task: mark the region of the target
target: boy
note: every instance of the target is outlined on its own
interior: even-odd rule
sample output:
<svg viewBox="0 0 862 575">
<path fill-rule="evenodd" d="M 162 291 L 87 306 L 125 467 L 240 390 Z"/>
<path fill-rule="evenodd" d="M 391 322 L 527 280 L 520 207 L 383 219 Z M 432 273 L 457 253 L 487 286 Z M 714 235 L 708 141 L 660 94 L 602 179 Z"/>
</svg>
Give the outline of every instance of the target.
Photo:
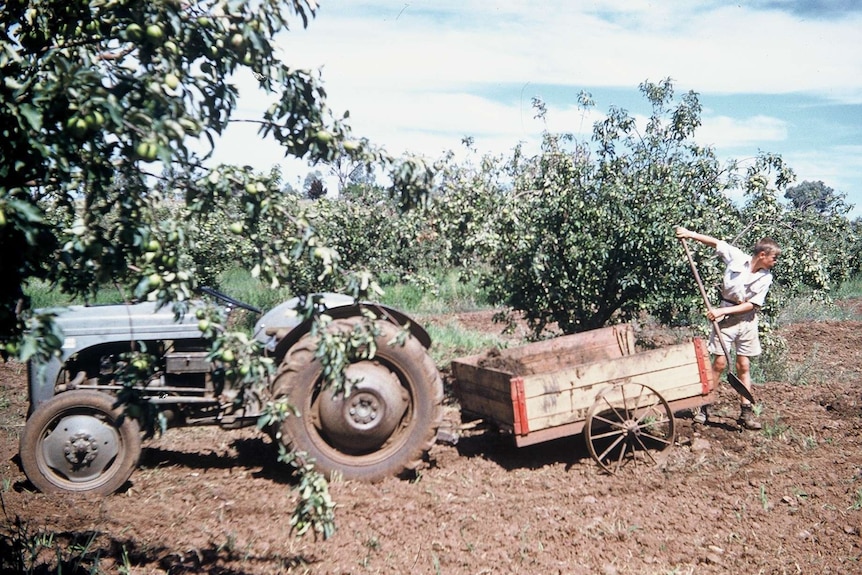
<svg viewBox="0 0 862 575">
<path fill-rule="evenodd" d="M 776 264 L 781 251 L 777 243 L 769 238 L 762 239 L 754 246 L 753 255 L 749 255 L 724 241 L 688 230 L 680 225 L 676 230 L 677 238 L 690 239 L 700 242 L 715 249 L 726 265 L 721 287 L 721 302 L 719 307 L 708 310 L 707 317 L 718 322 L 721 334 L 729 349 L 736 349 L 736 375 L 747 388 L 751 389 L 750 358 L 760 355 L 761 349 L 758 332 L 757 311 L 763 305 L 772 280 L 771 270 Z M 727 365 L 727 361 L 713 331 L 709 343 L 709 350 L 714 356 L 712 367 L 717 382 Z M 761 425 L 754 416 L 750 402 L 742 397 L 739 424 L 747 429 L 760 430 Z M 703 407 L 694 412 L 694 423 L 705 424 L 708 418 L 707 409 Z"/>
</svg>

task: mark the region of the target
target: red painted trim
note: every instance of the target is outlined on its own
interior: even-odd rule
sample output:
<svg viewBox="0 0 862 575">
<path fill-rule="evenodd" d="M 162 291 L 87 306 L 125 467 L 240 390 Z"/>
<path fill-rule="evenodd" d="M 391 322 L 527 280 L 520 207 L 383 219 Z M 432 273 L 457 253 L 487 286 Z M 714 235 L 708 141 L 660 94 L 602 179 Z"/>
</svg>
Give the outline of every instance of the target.
<svg viewBox="0 0 862 575">
<path fill-rule="evenodd" d="M 698 367 L 699 374 L 702 388 L 702 395 L 706 395 L 710 393 L 712 380 L 712 368 L 709 359 L 709 354 L 706 342 L 701 338 L 694 338 L 693 340 Z"/>
<path fill-rule="evenodd" d="M 529 432 L 529 426 L 526 413 L 526 403 L 523 378 L 519 377 L 510 378 L 511 389 L 511 393 L 513 408 L 513 430 L 515 435 L 527 435 Z"/>
</svg>

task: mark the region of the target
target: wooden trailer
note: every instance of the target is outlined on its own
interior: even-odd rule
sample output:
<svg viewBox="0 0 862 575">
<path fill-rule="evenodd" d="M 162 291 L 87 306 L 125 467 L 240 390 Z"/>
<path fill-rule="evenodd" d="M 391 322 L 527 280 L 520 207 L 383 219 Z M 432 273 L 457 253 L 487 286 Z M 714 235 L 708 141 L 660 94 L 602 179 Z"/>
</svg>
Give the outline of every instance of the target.
<svg viewBox="0 0 862 575">
<path fill-rule="evenodd" d="M 516 445 L 521 447 L 583 432 L 589 452 L 603 469 L 612 473 L 628 463 L 654 459 L 652 452 L 672 446 L 675 435 L 674 413 L 712 402 L 715 385 L 705 341 L 698 338 L 676 345 L 636 353 L 633 327 L 623 324 L 490 353 L 452 360 L 455 393 L 465 416 L 483 419 L 512 434 Z"/>
</svg>

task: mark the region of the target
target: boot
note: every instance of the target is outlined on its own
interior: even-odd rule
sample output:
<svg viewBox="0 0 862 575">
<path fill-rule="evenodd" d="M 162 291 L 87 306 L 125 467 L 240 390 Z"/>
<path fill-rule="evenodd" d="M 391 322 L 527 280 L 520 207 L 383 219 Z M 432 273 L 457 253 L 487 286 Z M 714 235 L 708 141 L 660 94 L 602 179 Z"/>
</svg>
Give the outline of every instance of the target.
<svg viewBox="0 0 862 575">
<path fill-rule="evenodd" d="M 762 429 L 762 424 L 755 418 L 751 404 L 743 404 L 741 407 L 741 411 L 738 423 L 743 427 L 749 430 L 758 430 Z"/>
<path fill-rule="evenodd" d="M 708 414 L 707 405 L 703 405 L 695 408 L 692 410 L 693 418 L 693 423 L 697 424 L 702 425 L 706 424 L 708 420 Z"/>
</svg>

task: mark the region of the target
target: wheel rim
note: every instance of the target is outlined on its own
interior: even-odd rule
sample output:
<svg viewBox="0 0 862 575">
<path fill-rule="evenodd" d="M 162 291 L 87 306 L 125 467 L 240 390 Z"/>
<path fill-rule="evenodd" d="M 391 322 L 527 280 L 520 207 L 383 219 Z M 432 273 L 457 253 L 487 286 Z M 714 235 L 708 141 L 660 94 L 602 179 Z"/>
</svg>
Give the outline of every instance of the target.
<svg viewBox="0 0 862 575">
<path fill-rule="evenodd" d="M 330 389 L 317 394 L 312 400 L 309 412 L 313 416 L 306 419 L 307 425 L 311 425 L 321 441 L 333 452 L 357 456 L 378 451 L 388 443 L 397 439 L 399 429 L 409 418 L 409 412 L 412 404 L 410 393 L 402 384 L 396 373 L 377 361 L 363 361 L 350 365 L 344 372 L 348 380 L 355 382 L 350 395 L 334 394 Z"/>
<path fill-rule="evenodd" d="M 118 431 L 107 414 L 95 413 L 90 410 L 79 412 L 75 410 L 59 414 L 42 432 L 43 441 L 37 454 L 37 463 L 41 472 L 60 488 L 75 491 L 89 489 L 111 478 L 111 467 L 116 462 L 122 448 L 122 439 Z"/>
<path fill-rule="evenodd" d="M 641 463 L 657 464 L 653 453 L 661 451 L 673 444 L 675 429 L 673 414 L 666 400 L 652 388 L 641 384 L 623 383 L 609 388 L 600 394 L 590 410 L 585 429 L 587 446 L 593 458 L 606 472 L 615 473 L 629 464 L 637 466 Z"/>
</svg>

